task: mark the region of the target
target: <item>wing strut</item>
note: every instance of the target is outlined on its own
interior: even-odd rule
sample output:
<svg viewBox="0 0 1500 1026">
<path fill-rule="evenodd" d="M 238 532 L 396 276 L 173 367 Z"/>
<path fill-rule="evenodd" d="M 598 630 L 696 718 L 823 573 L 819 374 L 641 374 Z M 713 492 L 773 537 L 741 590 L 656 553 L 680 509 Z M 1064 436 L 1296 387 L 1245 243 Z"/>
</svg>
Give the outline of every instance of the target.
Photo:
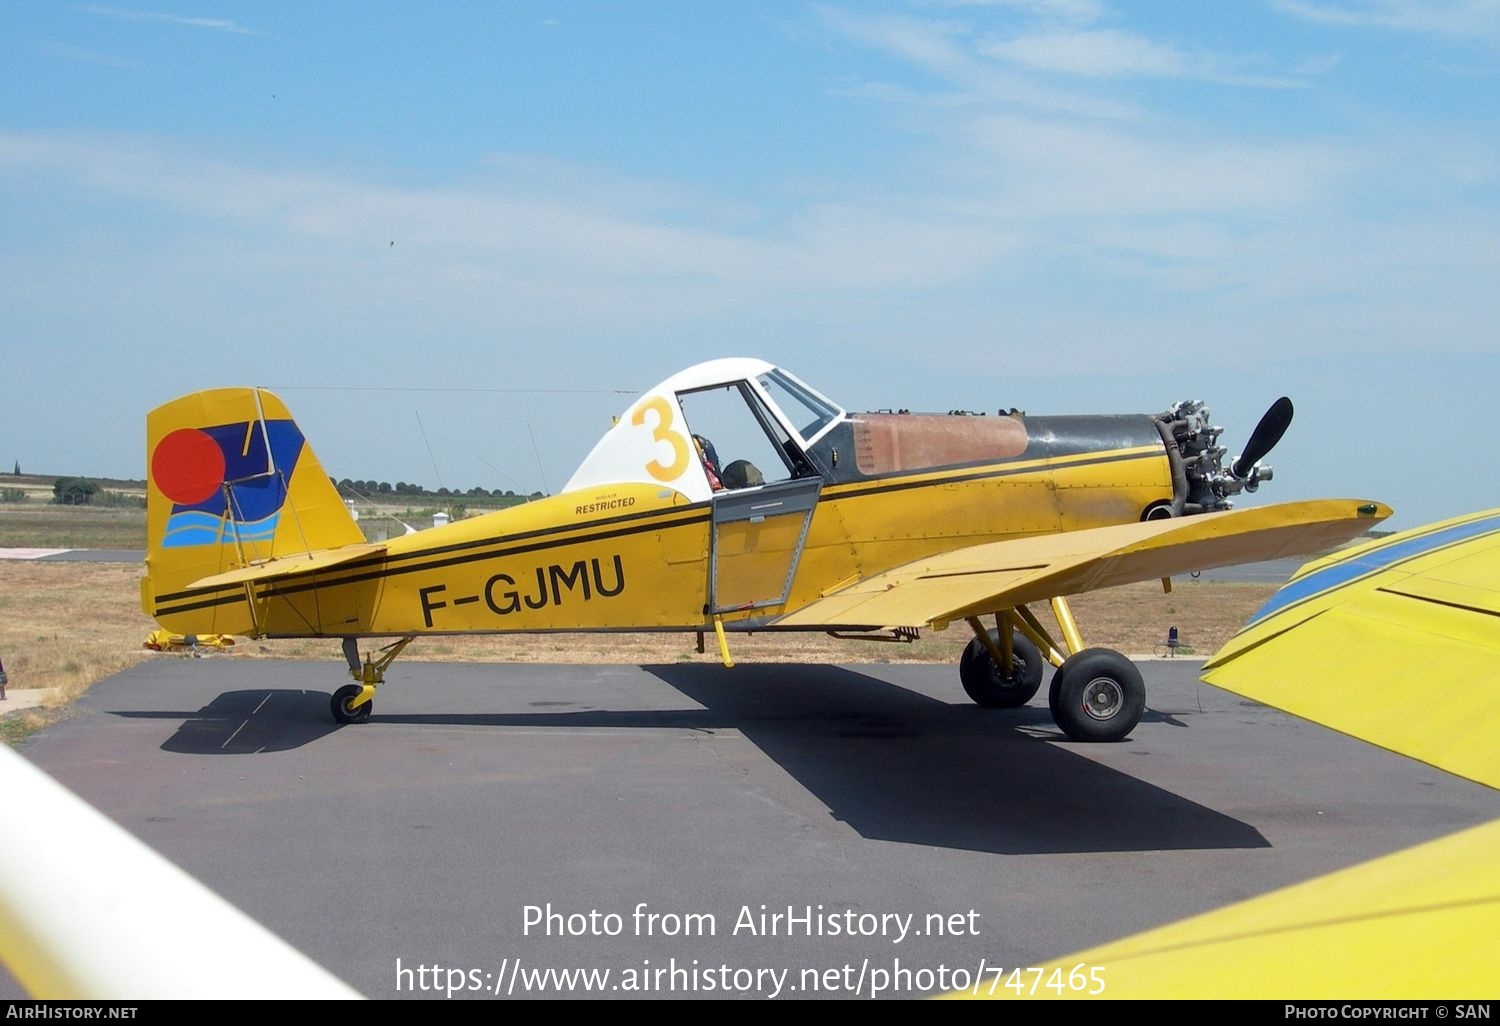
<svg viewBox="0 0 1500 1026">
<path fill-rule="evenodd" d="M 1085 646 L 1069 605 L 1066 598 L 1058 596 L 1051 599 L 1051 607 L 1062 634 L 1069 655 L 1082 651 Z"/>
</svg>

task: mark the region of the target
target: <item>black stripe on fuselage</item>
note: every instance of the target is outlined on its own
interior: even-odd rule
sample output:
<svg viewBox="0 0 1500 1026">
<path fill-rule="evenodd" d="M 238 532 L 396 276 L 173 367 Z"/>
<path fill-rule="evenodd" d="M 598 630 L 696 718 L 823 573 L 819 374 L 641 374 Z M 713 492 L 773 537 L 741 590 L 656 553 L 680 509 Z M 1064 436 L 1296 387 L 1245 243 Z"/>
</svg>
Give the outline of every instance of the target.
<svg viewBox="0 0 1500 1026">
<path fill-rule="evenodd" d="M 699 515 L 679 518 L 669 523 L 647 522 L 616 530 L 542 541 L 527 545 L 513 546 L 399 567 L 382 566 L 367 572 L 341 576 L 336 580 L 320 582 L 316 580 L 284 587 L 274 582 L 260 582 L 267 594 L 290 595 L 320 587 L 342 586 L 376 579 L 513 556 L 568 545 L 593 543 L 643 533 L 706 522 L 709 518 L 707 503 L 676 507 L 662 512 L 677 514 L 687 510 L 702 509 Z M 243 595 L 233 595 L 182 606 L 157 609 L 157 615 L 167 615 L 240 600 Z M 402 559 L 420 557 L 472 548 L 472 543 L 420 550 L 402 555 Z M 526 538 L 578 529 L 578 524 L 567 527 L 526 533 L 513 538 Z M 337 564 L 327 570 L 343 572 L 357 564 Z M 370 562 L 362 559 L 358 565 L 371 566 Z M 490 539 L 483 544 L 494 544 L 498 539 Z M 631 519 L 652 515 L 633 515 Z M 316 569 L 305 574 L 317 574 Z M 237 588 L 243 585 L 223 585 Z"/>
<path fill-rule="evenodd" d="M 366 567 L 378 567 L 367 572 L 341 576 L 335 581 L 311 581 L 286 587 L 275 584 L 262 584 L 267 593 L 285 596 L 321 587 L 338 586 L 522 554 L 566 545 L 591 543 L 673 527 L 694 525 L 709 519 L 708 502 L 616 518 L 608 522 L 616 523 L 649 517 L 648 522 L 613 531 L 540 541 L 534 544 L 493 549 L 447 559 L 431 560 L 433 555 L 498 544 L 502 539 L 496 538 L 419 550 L 386 559 L 372 557 L 328 568 L 341 574 Z M 919 480 L 880 484 L 878 478 L 865 484 L 838 486 L 826 492 L 820 502 L 857 498 L 904 490 L 1118 462 L 1162 457 L 1159 453 L 1118 454 L 1066 463 L 1000 468 Z M 158 606 L 156 616 L 163 616 L 241 601 L 244 596 L 238 593 L 167 608 Z M 564 527 L 548 528 L 506 537 L 505 541 L 542 537 L 562 531 L 580 530 L 579 524 Z M 664 525 L 653 520 L 702 508 L 702 515 L 685 517 Z M 170 601 L 204 593 L 188 591 L 158 597 L 157 602 Z M 424 562 L 392 568 L 390 562 L 423 558 Z M 243 585 L 224 585 L 212 590 L 239 588 Z"/>
<path fill-rule="evenodd" d="M 327 569 L 355 570 L 441 554 L 503 544 L 556 534 L 561 531 L 584 531 L 635 521 L 661 518 L 666 515 L 687 513 L 707 507 L 708 503 L 696 503 L 600 519 L 587 524 L 559 525 L 513 534 L 495 536 L 392 555 L 382 553 L 335 565 Z M 235 586 L 226 584 L 209 589 L 191 589 L 157 596 L 156 602 L 172 601 Z M 696 523 L 702 517 L 685 517 L 682 523 Z M 577 540 L 593 540 L 593 535 Z"/>
</svg>

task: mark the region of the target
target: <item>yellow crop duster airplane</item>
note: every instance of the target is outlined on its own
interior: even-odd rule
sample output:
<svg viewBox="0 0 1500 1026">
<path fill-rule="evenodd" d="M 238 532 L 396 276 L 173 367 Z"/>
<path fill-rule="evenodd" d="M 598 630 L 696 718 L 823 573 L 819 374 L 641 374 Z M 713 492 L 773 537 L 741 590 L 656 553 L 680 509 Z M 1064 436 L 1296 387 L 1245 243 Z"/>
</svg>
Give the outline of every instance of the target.
<svg viewBox="0 0 1500 1026">
<path fill-rule="evenodd" d="M 1085 647 L 1066 602 L 1070 594 L 1209 567 L 1313 551 L 1356 537 L 1391 511 L 1363 500 L 1321 500 L 1230 512 L 1231 496 L 1271 476 L 1259 461 L 1283 434 L 1293 412 L 1286 398 L 1275 403 L 1230 466 L 1203 404 L 1185 401 L 1158 415 L 1054 417 L 849 413 L 795 377 L 762 360 L 735 358 L 702 363 L 672 376 L 634 402 L 604 435 L 559 495 L 384 542 L 367 542 L 280 398 L 254 387 L 197 392 L 160 406 L 147 417 L 149 550 L 141 597 L 145 612 L 174 633 L 339 638 L 355 681 L 332 696 L 332 716 L 343 723 L 366 720 L 385 668 L 419 634 L 572 631 L 714 631 L 725 666 L 732 665 L 726 631 L 813 630 L 899 638 L 965 620 L 976 634 L 960 661 L 960 679 L 971 699 L 986 707 L 1019 707 L 1036 694 L 1046 659 L 1056 667 L 1049 696 L 1053 718 L 1073 739 L 1105 741 L 1126 737 L 1144 710 L 1145 688 L 1136 666 L 1115 651 Z M 1050 601 L 1061 638 L 1054 639 L 1027 606 Z M 398 639 L 360 660 L 359 638 Z"/>
</svg>

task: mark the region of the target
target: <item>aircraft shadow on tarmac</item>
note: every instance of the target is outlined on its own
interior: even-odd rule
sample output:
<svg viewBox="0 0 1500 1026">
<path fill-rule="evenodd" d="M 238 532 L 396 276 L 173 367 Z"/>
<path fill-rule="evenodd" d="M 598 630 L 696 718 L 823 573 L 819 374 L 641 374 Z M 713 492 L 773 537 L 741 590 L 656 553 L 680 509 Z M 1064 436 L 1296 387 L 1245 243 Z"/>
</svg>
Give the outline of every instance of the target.
<svg viewBox="0 0 1500 1026">
<path fill-rule="evenodd" d="M 985 711 L 965 702 L 950 704 L 845 668 L 822 666 L 741 666 L 730 688 L 716 667 L 678 664 L 646 667 L 653 673 L 736 728 L 828 806 L 833 814 L 866 838 L 1006 854 L 1270 847 L 1255 828 L 1078 754 L 1051 741 L 1066 741 L 1045 707 Z"/>
<path fill-rule="evenodd" d="M 176 711 L 136 711 L 114 710 L 113 714 L 124 718 L 182 720 L 178 730 L 161 745 L 162 750 L 180 754 L 242 755 L 287 751 L 301 747 L 340 729 L 329 716 L 330 695 L 324 692 L 263 688 L 222 693 L 206 706 L 194 712 Z"/>
<path fill-rule="evenodd" d="M 720 666 L 666 663 L 643 668 L 702 707 L 636 710 L 562 709 L 573 702 L 528 702 L 526 711 L 374 713 L 366 725 L 340 729 L 329 718 L 326 692 L 262 689 L 225 691 L 197 712 L 115 711 L 116 716 L 183 721 L 161 749 L 185 754 L 245 754 L 287 751 L 314 742 L 339 729 L 368 730 L 387 724 L 583 729 L 646 728 L 741 733 L 828 807 L 831 814 L 866 838 L 1003 854 L 1263 848 L 1270 845 L 1256 828 L 1076 753 L 1054 725 L 1045 707 L 985 711 L 967 703 L 948 703 L 846 668 L 800 664 L 740 665 L 729 678 Z M 1184 725 L 1169 715 L 1149 712 L 1143 721 Z"/>
</svg>

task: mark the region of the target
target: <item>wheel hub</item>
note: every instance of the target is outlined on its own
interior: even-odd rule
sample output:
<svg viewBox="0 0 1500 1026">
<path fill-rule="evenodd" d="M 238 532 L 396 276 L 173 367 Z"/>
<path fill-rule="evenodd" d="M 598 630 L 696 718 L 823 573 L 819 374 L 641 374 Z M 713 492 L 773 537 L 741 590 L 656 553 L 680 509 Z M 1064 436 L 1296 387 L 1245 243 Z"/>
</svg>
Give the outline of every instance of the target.
<svg viewBox="0 0 1500 1026">
<path fill-rule="evenodd" d="M 1109 720 L 1119 712 L 1124 700 L 1124 693 L 1119 683 L 1107 677 L 1100 677 L 1090 681 L 1084 690 L 1083 701 L 1083 708 L 1086 714 L 1096 720 Z"/>
<path fill-rule="evenodd" d="M 1008 674 L 997 664 L 991 662 L 992 672 L 992 678 L 997 685 L 1004 688 L 1016 687 L 1023 677 L 1026 664 L 1020 657 L 1012 657 L 1012 672 Z"/>
</svg>

